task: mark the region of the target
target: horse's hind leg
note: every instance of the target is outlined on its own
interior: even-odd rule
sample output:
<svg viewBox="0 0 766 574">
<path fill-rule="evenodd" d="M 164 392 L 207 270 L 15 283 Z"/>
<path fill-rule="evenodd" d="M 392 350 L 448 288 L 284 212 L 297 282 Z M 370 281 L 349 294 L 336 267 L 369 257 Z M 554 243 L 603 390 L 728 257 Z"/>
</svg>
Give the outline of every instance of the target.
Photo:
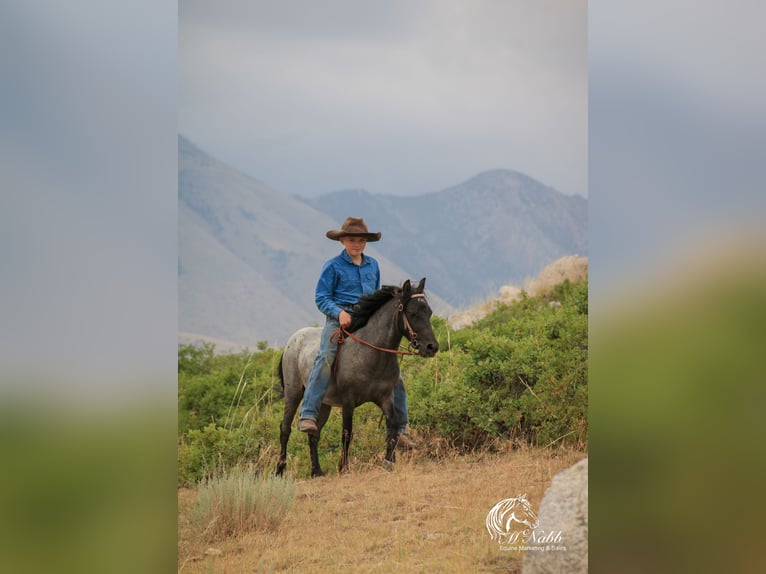
<svg viewBox="0 0 766 574">
<path fill-rule="evenodd" d="M 287 459 L 287 446 L 291 432 L 292 423 L 303 395 L 303 388 L 301 387 L 299 396 L 295 397 L 285 397 L 285 406 L 283 419 L 280 425 L 280 457 L 275 472 L 275 476 L 282 476 L 286 467 Z"/>
<path fill-rule="evenodd" d="M 325 475 L 321 468 L 318 457 L 318 442 L 323 427 L 327 421 L 332 407 L 323 403 L 318 414 L 317 422 L 318 432 L 316 435 L 308 434 L 311 464 L 311 477 L 320 477 Z"/>
</svg>

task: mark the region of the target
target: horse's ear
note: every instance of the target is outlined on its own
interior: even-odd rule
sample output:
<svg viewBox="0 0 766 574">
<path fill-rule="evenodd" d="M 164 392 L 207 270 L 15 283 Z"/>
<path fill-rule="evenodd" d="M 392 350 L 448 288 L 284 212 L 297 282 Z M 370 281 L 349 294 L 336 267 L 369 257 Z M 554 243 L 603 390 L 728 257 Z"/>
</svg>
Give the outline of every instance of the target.
<svg viewBox="0 0 766 574">
<path fill-rule="evenodd" d="M 408 279 L 403 283 L 402 288 L 402 292 L 404 296 L 408 295 L 411 289 L 411 283 L 409 279 Z"/>
<path fill-rule="evenodd" d="M 418 285 L 415 289 L 416 292 L 423 292 L 424 290 L 424 288 L 426 279 L 425 277 L 421 279 Z"/>
</svg>

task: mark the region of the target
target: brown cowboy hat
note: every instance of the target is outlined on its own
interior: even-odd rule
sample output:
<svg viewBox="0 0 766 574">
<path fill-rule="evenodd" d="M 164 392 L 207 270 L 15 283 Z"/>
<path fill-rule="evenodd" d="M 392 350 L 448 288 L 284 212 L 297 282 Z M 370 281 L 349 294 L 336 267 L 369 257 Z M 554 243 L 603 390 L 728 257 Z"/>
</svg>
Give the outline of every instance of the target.
<svg viewBox="0 0 766 574">
<path fill-rule="evenodd" d="M 362 218 L 357 218 L 349 216 L 344 222 L 340 230 L 331 230 L 326 233 L 327 237 L 334 240 L 338 240 L 345 236 L 353 236 L 364 237 L 367 241 L 372 242 L 380 240 L 382 234 L 379 232 L 373 233 L 369 232 L 367 226 Z"/>
</svg>

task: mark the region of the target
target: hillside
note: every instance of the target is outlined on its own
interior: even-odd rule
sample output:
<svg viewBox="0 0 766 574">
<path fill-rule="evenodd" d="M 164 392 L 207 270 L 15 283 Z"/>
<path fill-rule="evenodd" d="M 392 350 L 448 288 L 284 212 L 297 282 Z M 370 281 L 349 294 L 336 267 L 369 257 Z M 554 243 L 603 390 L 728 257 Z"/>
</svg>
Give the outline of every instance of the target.
<svg viewBox="0 0 766 574">
<path fill-rule="evenodd" d="M 411 197 L 372 195 L 363 191 L 336 192 L 311 200 L 298 198 L 274 189 L 207 154 L 184 137 L 179 135 L 179 250 L 178 273 L 180 342 L 213 341 L 220 351 L 255 348 L 261 340 L 280 347 L 296 329 L 324 321 L 314 303 L 315 282 L 323 262 L 341 251 L 341 244 L 325 239 L 326 230 L 338 228 L 347 215 L 363 215 L 371 229 L 383 231 L 383 240 L 368 246 L 367 252 L 380 262 L 383 284 L 400 284 L 404 279 L 427 277 L 428 296 L 435 313 L 443 317 L 486 300 L 507 283 L 520 284 L 528 277 L 534 277 L 549 263 L 565 255 L 586 254 L 587 201 L 580 196 L 566 196 L 522 174 L 506 170 L 488 171 L 447 190 Z"/>
<path fill-rule="evenodd" d="M 184 138 L 179 136 L 179 340 L 184 341 L 204 340 L 215 342 L 221 351 L 244 347 L 255 348 L 258 341 L 265 340 L 274 345 L 284 344 L 291 333 L 302 327 L 323 321 L 314 304 L 314 289 L 319 270 L 324 261 L 340 252 L 341 244 L 325 239 L 324 234 L 329 229 L 337 227 L 337 222 L 302 202 L 249 177 L 208 155 Z M 411 275 L 371 248 L 367 251 L 379 261 L 384 282 L 399 283 Z M 452 308 L 434 295 L 432 304 L 444 314 Z"/>
<path fill-rule="evenodd" d="M 189 526 L 188 515 L 196 496 L 194 490 L 179 490 L 179 572 L 306 572 L 323 563 L 329 569 L 345 569 L 351 572 L 520 572 L 523 556 L 518 553 L 501 551 L 499 545 L 491 540 L 485 526 L 486 513 L 500 500 L 524 492 L 536 509 L 554 474 L 588 455 L 584 452 L 569 450 L 549 451 L 530 449 L 493 455 L 479 454 L 473 456 L 434 461 L 401 458 L 393 474 L 373 465 L 362 465 L 352 460 L 354 470 L 348 475 L 298 482 L 298 495 L 284 522 L 274 531 L 256 532 L 212 544 L 196 538 Z"/>
<path fill-rule="evenodd" d="M 368 402 L 355 410 L 349 475 L 336 471 L 341 446 L 342 420 L 340 409 L 332 410 L 319 442 L 318 458 L 327 476 L 310 480 L 308 442 L 302 433 L 294 432 L 287 446 L 287 479 L 297 487 L 297 497 L 289 498 L 284 519 L 270 523 L 261 519 L 266 512 L 254 512 L 249 525 L 217 532 L 220 513 L 194 514 L 196 500 L 213 510 L 232 506 L 212 502 L 200 480 L 206 476 L 217 476 L 221 469 L 250 469 L 261 477 L 273 471 L 278 455 L 277 438 L 285 404 L 279 398 L 278 368 L 280 349 L 225 355 L 191 346 L 179 349 L 179 431 L 178 456 L 179 506 L 179 572 L 304 571 L 317 563 L 356 571 L 519 572 L 523 556 L 493 543 L 484 525 L 488 510 L 500 500 L 525 493 L 536 510 L 554 473 L 587 456 L 588 422 L 587 366 L 588 356 L 587 282 L 541 286 L 542 293 L 498 308 L 469 328 L 451 332 L 442 318 L 433 319 L 441 350 L 434 358 L 406 357 L 401 364 L 416 451 L 399 452 L 392 473 L 381 469 L 384 435 L 378 406 Z M 228 489 L 232 503 L 253 490 L 233 480 Z M 553 264 L 551 277 L 568 266 Z M 268 489 L 269 501 L 279 497 Z"/>
<path fill-rule="evenodd" d="M 522 287 L 508 285 L 502 286 L 496 296 L 481 304 L 451 315 L 447 318 L 450 329 L 461 329 L 472 325 L 493 311 L 501 304 L 507 305 L 519 300 L 522 295 L 522 290 L 528 295 L 533 297 L 544 294 L 550 291 L 558 284 L 566 280 L 574 283 L 588 279 L 588 258 L 573 256 L 568 256 L 557 260 L 547 266 L 535 279 L 526 281 Z"/>
</svg>

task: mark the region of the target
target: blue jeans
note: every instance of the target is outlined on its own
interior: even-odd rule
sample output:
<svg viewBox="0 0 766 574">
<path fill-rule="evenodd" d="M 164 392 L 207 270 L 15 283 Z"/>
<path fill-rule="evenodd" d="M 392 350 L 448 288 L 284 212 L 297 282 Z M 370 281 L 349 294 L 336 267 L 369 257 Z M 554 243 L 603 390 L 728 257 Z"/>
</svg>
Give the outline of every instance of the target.
<svg viewBox="0 0 766 574">
<path fill-rule="evenodd" d="M 310 374 L 304 395 L 300 413 L 300 419 L 308 418 L 316 421 L 325 394 L 329 385 L 331 377 L 331 367 L 337 353 L 337 344 L 330 342 L 330 337 L 340 326 L 337 319 L 327 317 L 321 336 L 319 350 Z M 400 374 L 394 389 L 394 405 L 395 415 L 400 422 L 398 429 L 398 433 L 402 432 L 409 421 L 408 416 L 406 391 Z"/>
</svg>

